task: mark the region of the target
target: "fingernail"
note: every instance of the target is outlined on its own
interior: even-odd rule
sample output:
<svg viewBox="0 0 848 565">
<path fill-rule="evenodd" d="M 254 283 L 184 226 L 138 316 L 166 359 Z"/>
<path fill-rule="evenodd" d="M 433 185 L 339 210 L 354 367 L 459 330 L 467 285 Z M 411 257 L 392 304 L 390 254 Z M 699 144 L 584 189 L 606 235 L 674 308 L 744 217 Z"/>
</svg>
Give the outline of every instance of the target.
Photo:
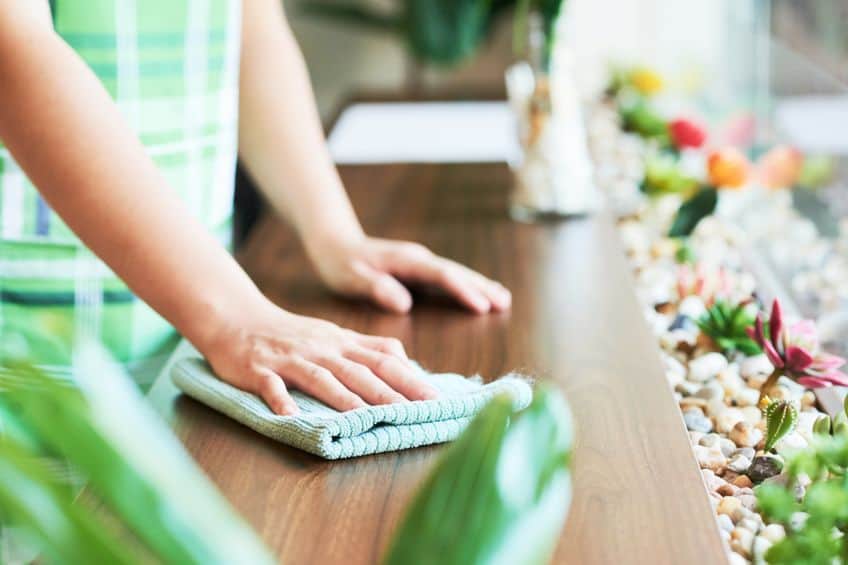
<svg viewBox="0 0 848 565">
<path fill-rule="evenodd" d="M 437 399 L 440 395 L 439 391 L 435 388 L 429 385 L 425 385 L 422 388 L 424 400 L 432 400 Z"/>
<path fill-rule="evenodd" d="M 403 313 L 407 312 L 411 309 L 412 303 L 410 296 L 395 296 L 395 305 L 397 310 Z"/>
<path fill-rule="evenodd" d="M 497 292 L 498 304 L 499 308 L 504 309 L 508 308 L 511 304 L 512 296 L 510 291 L 504 288 L 500 288 Z"/>
<path fill-rule="evenodd" d="M 290 416 L 295 416 L 300 413 L 300 409 L 294 402 L 284 404 L 284 411 L 283 415 Z"/>
<path fill-rule="evenodd" d="M 392 309 L 399 312 L 404 313 L 408 312 L 412 304 L 411 297 L 406 293 L 397 288 L 394 280 L 389 277 L 381 279 L 378 291 L 389 304 Z"/>
<path fill-rule="evenodd" d="M 473 305 L 476 310 L 481 313 L 485 313 L 490 311 L 491 307 L 490 301 L 483 297 L 478 295 L 473 298 Z"/>
</svg>

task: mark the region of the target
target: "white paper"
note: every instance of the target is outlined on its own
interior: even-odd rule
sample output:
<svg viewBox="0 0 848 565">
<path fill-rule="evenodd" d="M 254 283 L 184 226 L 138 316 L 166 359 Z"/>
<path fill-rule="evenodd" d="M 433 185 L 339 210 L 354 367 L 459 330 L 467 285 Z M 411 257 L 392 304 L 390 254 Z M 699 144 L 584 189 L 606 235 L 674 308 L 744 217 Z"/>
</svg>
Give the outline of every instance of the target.
<svg viewBox="0 0 848 565">
<path fill-rule="evenodd" d="M 496 101 L 361 103 L 352 105 L 343 112 L 329 137 L 330 153 L 337 164 L 353 164 L 414 162 L 425 163 L 494 162 L 510 161 L 518 157 L 519 151 L 513 116 L 506 102 Z"/>
</svg>

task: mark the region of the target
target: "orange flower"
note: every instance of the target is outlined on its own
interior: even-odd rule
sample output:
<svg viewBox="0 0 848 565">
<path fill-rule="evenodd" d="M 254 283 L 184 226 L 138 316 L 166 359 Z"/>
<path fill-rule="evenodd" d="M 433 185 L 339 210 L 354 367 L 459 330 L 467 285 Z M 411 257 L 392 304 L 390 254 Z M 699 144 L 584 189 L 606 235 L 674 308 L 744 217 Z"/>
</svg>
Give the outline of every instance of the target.
<svg viewBox="0 0 848 565">
<path fill-rule="evenodd" d="M 740 188 L 746 184 L 749 175 L 750 163 L 743 153 L 734 147 L 726 147 L 714 151 L 709 155 L 707 163 L 708 175 L 710 183 L 717 188 Z"/>
<path fill-rule="evenodd" d="M 776 146 L 762 156 L 757 165 L 759 182 L 765 187 L 774 189 L 785 188 L 790 188 L 796 184 L 800 175 L 804 161 L 802 153 L 793 147 L 785 146 Z"/>
</svg>

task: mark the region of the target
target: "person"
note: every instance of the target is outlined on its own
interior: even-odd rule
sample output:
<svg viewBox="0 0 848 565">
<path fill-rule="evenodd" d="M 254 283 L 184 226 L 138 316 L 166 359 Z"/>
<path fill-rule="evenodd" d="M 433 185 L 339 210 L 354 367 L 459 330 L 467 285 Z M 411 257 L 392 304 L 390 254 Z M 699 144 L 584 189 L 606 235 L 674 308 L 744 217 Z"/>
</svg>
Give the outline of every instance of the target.
<svg viewBox="0 0 848 565">
<path fill-rule="evenodd" d="M 336 325 L 283 310 L 267 299 L 227 251 L 236 152 L 270 204 L 292 224 L 321 279 L 340 295 L 366 297 L 390 312 L 406 313 L 413 303 L 403 281 L 439 286 L 474 313 L 509 309 L 510 293 L 503 286 L 420 245 L 371 237 L 363 232 L 326 148 L 305 65 L 279 0 L 0 0 L 0 156 L 0 322 L 71 339 L 93 334 L 127 365 L 153 359 L 168 349 L 175 328 L 201 352 L 221 379 L 260 396 L 276 414 L 297 413 L 287 389 L 298 388 L 337 409 L 434 397 L 436 391 L 417 375 L 398 340 L 360 334 Z"/>
</svg>

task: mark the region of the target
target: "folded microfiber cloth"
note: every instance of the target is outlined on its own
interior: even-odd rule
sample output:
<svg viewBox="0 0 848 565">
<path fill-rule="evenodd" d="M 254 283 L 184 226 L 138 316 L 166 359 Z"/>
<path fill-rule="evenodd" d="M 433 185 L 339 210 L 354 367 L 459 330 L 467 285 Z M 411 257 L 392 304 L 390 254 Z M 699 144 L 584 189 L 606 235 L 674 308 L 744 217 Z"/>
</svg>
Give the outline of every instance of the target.
<svg viewBox="0 0 848 565">
<path fill-rule="evenodd" d="M 240 390 L 218 379 L 202 358 L 188 358 L 177 362 L 172 369 L 172 378 L 177 387 L 190 396 L 268 437 L 327 459 L 341 459 L 450 441 L 456 438 L 470 421 L 490 399 L 499 394 L 507 394 L 512 398 L 516 411 L 525 408 L 532 400 L 532 390 L 526 378 L 511 374 L 487 384 L 455 374 L 431 374 L 421 370 L 427 381 L 441 392 L 439 399 L 363 407 L 347 412 L 339 412 L 299 391 L 290 392 L 301 411 L 297 416 L 280 416 L 273 413 L 259 397 Z"/>
</svg>

